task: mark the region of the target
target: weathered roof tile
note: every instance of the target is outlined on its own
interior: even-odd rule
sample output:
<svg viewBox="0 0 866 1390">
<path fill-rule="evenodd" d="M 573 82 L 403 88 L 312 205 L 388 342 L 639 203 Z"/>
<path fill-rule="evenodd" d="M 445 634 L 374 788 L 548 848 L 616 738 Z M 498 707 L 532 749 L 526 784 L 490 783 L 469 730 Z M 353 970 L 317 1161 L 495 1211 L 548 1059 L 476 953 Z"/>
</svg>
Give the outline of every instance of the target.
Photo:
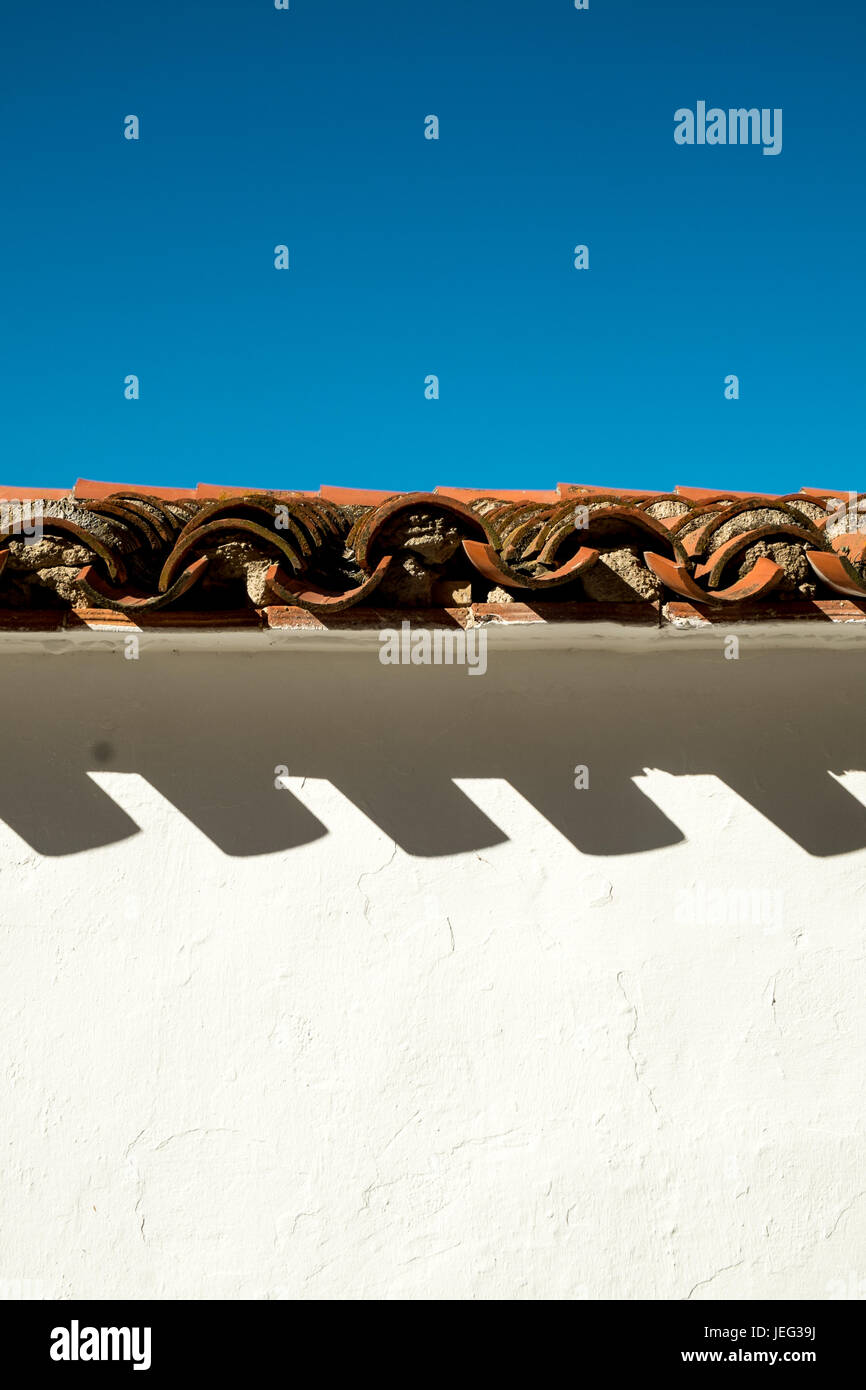
<svg viewBox="0 0 866 1390">
<path fill-rule="evenodd" d="M 866 502 L 847 493 L 812 488 L 784 496 L 680 487 L 671 492 L 622 490 L 579 484 L 532 490 L 439 487 L 432 493 L 401 493 L 325 486 L 316 493 L 199 484 L 195 489 L 143 487 L 79 480 L 73 489 L 0 489 L 0 612 L 15 614 L 15 627 L 49 608 L 78 612 L 94 609 L 128 615 L 173 611 L 180 620 L 220 623 L 228 612 L 250 616 L 300 609 L 329 620 L 356 608 L 370 615 L 394 608 L 420 611 L 450 600 L 483 611 L 531 604 L 534 612 L 581 617 L 601 608 L 620 621 L 624 604 L 642 610 L 685 599 L 707 611 L 770 603 L 774 614 L 800 615 L 804 603 L 866 600 Z"/>
</svg>

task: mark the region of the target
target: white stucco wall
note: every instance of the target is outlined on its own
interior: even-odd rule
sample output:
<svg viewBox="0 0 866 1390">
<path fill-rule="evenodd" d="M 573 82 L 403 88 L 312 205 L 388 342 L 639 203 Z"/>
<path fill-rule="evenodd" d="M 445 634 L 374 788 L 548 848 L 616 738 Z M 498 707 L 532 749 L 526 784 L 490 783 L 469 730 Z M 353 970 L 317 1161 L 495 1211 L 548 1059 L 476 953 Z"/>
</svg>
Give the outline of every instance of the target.
<svg viewBox="0 0 866 1390">
<path fill-rule="evenodd" d="M 652 633 L 491 642 L 488 671 L 380 666 L 375 641 L 247 638 L 216 652 L 144 635 L 138 661 L 123 659 L 123 637 L 2 639 L 0 681 L 4 736 L 0 824 L 3 1100 L 0 1290 L 7 1296 L 333 1298 L 828 1298 L 866 1295 L 863 1059 L 866 784 L 862 638 L 820 631 L 781 645 L 744 634 L 739 661 L 724 659 L 723 635 Z M 575 765 L 588 766 L 590 790 L 574 790 Z M 289 789 L 274 788 L 277 766 L 289 767 Z"/>
</svg>

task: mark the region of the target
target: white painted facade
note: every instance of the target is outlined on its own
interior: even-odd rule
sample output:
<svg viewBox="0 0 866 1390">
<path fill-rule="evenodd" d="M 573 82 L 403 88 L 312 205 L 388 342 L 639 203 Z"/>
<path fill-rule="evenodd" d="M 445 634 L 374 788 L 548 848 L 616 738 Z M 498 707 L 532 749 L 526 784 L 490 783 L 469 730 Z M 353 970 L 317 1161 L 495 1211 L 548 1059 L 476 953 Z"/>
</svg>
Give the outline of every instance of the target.
<svg viewBox="0 0 866 1390">
<path fill-rule="evenodd" d="M 3 1104 L 0 1291 L 6 1296 L 360 1299 L 848 1298 L 865 1296 L 863 928 L 866 921 L 866 746 L 862 629 L 815 624 L 779 635 L 743 628 L 738 660 L 724 657 L 725 632 L 493 632 L 483 679 L 456 668 L 382 667 L 375 639 L 306 633 L 216 639 L 142 636 L 138 660 L 125 659 L 123 635 L 1 638 L 0 692 L 5 738 L 0 812 Z M 574 789 L 577 766 L 587 767 L 589 789 Z"/>
</svg>

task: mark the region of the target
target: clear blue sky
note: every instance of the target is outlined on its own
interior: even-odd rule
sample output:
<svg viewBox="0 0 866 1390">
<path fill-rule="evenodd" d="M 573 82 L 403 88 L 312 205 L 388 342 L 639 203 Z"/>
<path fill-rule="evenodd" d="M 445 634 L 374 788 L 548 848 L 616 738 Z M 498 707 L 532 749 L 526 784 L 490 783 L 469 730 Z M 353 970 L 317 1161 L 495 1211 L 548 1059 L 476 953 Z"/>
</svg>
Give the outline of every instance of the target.
<svg viewBox="0 0 866 1390">
<path fill-rule="evenodd" d="M 197 482 L 311 489 L 322 483 L 416 490 L 443 484 L 537 488 L 564 481 L 658 488 L 684 484 L 783 491 L 804 485 L 866 488 L 864 456 L 863 91 L 866 27 L 862 0 L 595 0 L 581 13 L 567 0 L 293 0 L 287 13 L 268 0 L 60 0 L 6 5 L 0 77 L 3 152 L 2 483 L 64 487 L 77 476 L 189 486 Z M 673 111 L 697 104 L 783 108 L 783 153 L 774 158 L 753 147 L 677 147 Z M 573 269 L 574 244 L 589 244 L 590 271 Z M 290 246 L 291 270 L 273 269 L 275 244 Z M 141 140 L 123 139 L 125 115 L 140 116 Z M 141 400 L 124 400 L 126 374 L 140 376 Z M 440 141 L 424 140 L 425 115 L 439 115 Z M 739 375 L 741 399 L 725 401 L 724 378 Z M 439 375 L 440 400 L 424 400 L 424 378 Z"/>
</svg>

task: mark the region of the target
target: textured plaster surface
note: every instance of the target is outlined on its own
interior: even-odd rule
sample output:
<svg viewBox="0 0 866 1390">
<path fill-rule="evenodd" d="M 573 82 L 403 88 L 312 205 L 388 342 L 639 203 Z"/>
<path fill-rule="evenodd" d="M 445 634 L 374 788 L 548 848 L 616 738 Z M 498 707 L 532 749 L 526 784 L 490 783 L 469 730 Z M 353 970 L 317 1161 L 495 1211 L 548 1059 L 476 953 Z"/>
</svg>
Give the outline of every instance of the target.
<svg viewBox="0 0 866 1390">
<path fill-rule="evenodd" d="M 721 633 L 714 649 L 653 652 L 493 652 L 483 679 L 460 670 L 380 667 L 375 652 L 271 654 L 142 651 L 126 661 L 122 635 L 104 651 L 3 655 L 4 769 L 0 826 L 0 945 L 3 1142 L 0 1166 L 1 1292 L 7 1297 L 672 1299 L 854 1297 L 866 1294 L 863 1122 L 866 754 L 859 652 L 768 651 L 744 637 L 738 662 L 724 659 Z M 575 766 L 588 768 L 589 789 L 575 790 Z"/>
</svg>

